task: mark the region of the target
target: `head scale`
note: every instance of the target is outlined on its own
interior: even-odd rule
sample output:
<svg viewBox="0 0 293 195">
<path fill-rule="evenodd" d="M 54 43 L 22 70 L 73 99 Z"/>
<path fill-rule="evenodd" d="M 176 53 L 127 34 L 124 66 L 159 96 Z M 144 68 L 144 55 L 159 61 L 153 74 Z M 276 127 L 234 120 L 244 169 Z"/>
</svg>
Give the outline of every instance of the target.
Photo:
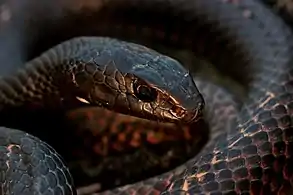
<svg viewBox="0 0 293 195">
<path fill-rule="evenodd" d="M 87 100 L 90 104 L 97 104 L 117 112 L 128 114 L 138 117 L 165 122 L 176 122 L 184 123 L 195 122 L 201 115 L 204 105 L 204 101 L 195 84 L 191 76 L 187 70 L 183 68 L 179 62 L 145 47 L 135 44 L 109 39 L 110 41 L 96 49 L 99 52 L 94 52 L 95 53 L 91 61 L 86 63 L 97 67 L 92 74 L 92 82 L 90 87 L 83 99 Z M 93 52 L 95 49 L 93 46 Z M 82 88 L 81 84 L 79 87 Z"/>
</svg>

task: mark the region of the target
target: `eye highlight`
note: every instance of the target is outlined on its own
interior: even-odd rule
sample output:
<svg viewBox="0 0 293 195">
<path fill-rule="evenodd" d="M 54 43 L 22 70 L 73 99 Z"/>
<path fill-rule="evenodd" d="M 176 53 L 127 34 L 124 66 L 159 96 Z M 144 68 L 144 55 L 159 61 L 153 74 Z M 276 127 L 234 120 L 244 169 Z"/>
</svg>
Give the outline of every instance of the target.
<svg viewBox="0 0 293 195">
<path fill-rule="evenodd" d="M 152 102 L 156 100 L 158 95 L 157 90 L 151 87 L 145 83 L 142 82 L 138 80 L 136 80 L 133 85 L 134 91 L 135 96 L 142 101 L 147 102 Z"/>
</svg>

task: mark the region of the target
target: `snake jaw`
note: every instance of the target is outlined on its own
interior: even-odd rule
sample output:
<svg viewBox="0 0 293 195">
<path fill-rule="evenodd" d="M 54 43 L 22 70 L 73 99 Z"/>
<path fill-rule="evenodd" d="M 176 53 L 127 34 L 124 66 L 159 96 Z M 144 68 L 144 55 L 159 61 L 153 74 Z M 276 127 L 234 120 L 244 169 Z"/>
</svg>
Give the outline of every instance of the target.
<svg viewBox="0 0 293 195">
<path fill-rule="evenodd" d="M 189 110 L 182 107 L 178 105 L 171 109 L 170 112 L 173 115 L 175 119 L 181 123 L 192 123 L 197 122 L 201 117 L 202 119 L 202 112 L 204 105 L 205 104 L 199 103 L 198 103 L 197 107 L 193 109 Z"/>
<path fill-rule="evenodd" d="M 198 121 L 198 120 L 202 118 L 203 114 L 202 109 L 203 111 L 203 105 L 200 105 L 199 107 L 193 110 L 189 111 L 187 111 L 184 118 L 183 117 L 183 121 L 185 121 L 187 123 L 193 123 Z"/>
</svg>

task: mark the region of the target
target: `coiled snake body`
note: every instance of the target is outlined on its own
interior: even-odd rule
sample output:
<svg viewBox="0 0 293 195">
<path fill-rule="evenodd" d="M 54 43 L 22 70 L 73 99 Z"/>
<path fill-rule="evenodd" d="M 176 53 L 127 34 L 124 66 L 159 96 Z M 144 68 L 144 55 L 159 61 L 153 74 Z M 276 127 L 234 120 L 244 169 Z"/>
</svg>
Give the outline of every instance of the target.
<svg viewBox="0 0 293 195">
<path fill-rule="evenodd" d="M 97 35 L 106 35 L 141 43 L 158 42 L 166 45 L 191 49 L 194 53 L 204 57 L 221 69 L 240 78 L 245 74 L 249 75 L 246 81 L 248 85 L 248 96 L 238 115 L 236 126 L 227 130 L 223 129 L 217 139 L 213 138 L 200 154 L 184 165 L 184 169 L 175 170 L 154 178 L 103 193 L 108 194 L 208 194 L 292 194 L 292 126 L 292 67 L 291 62 L 293 38 L 290 30 L 280 19 L 258 2 L 251 0 L 232 2 L 217 0 L 135 0 L 110 1 L 100 1 L 92 6 L 75 9 L 74 3 L 60 4 L 61 10 L 65 13 L 60 18 L 52 16 L 49 21 L 60 20 L 60 26 L 55 26 L 55 33 L 60 29 L 75 29 L 66 33 L 62 38 L 91 34 L 86 29 Z M 107 108 L 137 116 L 186 123 L 194 122 L 200 114 L 203 105 L 203 101 L 188 72 L 175 61 L 152 50 L 136 45 L 105 38 L 79 38 L 63 43 L 27 64 L 26 68 L 21 70 L 15 75 L 2 78 L 0 85 L 1 94 L 0 101 L 3 109 L 31 103 L 48 106 L 46 103 L 78 100 L 86 104 L 102 105 Z M 57 154 L 48 145 L 29 135 L 11 129 L 1 128 L 1 138 L 0 169 L 3 194 L 76 194 L 73 184 L 68 171 Z M 141 96 L 128 86 L 149 86 Z M 96 27 L 87 28 L 95 22 Z M 68 22 L 69 17 L 73 19 Z"/>
</svg>

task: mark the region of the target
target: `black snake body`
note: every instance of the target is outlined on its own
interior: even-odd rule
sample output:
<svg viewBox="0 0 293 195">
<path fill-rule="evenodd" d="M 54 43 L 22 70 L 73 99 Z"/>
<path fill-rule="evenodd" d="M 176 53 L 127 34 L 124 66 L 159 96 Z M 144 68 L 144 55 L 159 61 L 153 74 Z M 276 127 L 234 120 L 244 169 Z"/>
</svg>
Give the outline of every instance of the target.
<svg viewBox="0 0 293 195">
<path fill-rule="evenodd" d="M 150 45 L 149 41 L 162 43 L 168 46 L 191 49 L 194 53 L 203 57 L 235 77 L 239 77 L 241 81 L 248 84 L 248 96 L 241 110 L 238 115 L 237 126 L 228 131 L 223 130 L 221 135 L 211 140 L 209 145 L 203 149 L 199 156 L 193 159 L 184 165 L 184 169 L 175 170 L 154 178 L 111 191 L 103 192 L 107 194 L 154 194 L 162 192 L 162 194 L 273 194 L 292 194 L 292 153 L 291 149 L 292 141 L 292 81 L 292 35 L 290 30 L 280 19 L 258 2 L 250 0 L 235 2 L 229 2 L 217 0 L 163 0 L 139 1 L 126 0 L 122 1 L 100 1 L 90 7 L 83 7 L 82 2 L 76 10 L 73 4 L 59 5 L 63 10 L 60 18 L 52 16 L 41 20 L 45 25 L 41 25 L 37 19 L 31 26 L 38 24 L 42 31 L 50 21 L 59 20 L 61 26 L 50 26 L 62 35 L 57 38 L 48 42 L 47 47 L 57 43 L 61 40 L 75 36 L 92 34 L 112 36 Z M 37 186 L 41 190 L 49 189 L 48 193 L 54 191 L 58 194 L 70 194 L 73 189 L 72 182 L 65 167 L 60 161 L 58 155 L 52 155 L 53 150 L 48 150 L 49 146 L 36 140 L 45 153 L 34 153 L 37 158 L 49 163 L 50 169 L 40 167 L 35 170 L 42 171 L 54 170 L 56 165 L 49 162 L 56 161 L 59 171 L 53 172 L 49 176 L 52 180 L 41 179 Z M 21 141 L 25 154 L 29 156 L 31 152 L 31 144 L 36 144 L 17 132 L 8 136 L 7 129 L 1 128 L 1 171 L 7 175 L 7 156 L 12 157 L 13 145 L 6 147 L 10 141 L 19 143 Z M 30 190 L 26 174 L 20 173 L 12 176 L 20 181 L 13 189 L 16 194 L 26 194 L 25 190 Z M 26 101 L 26 97 L 18 99 L 18 91 L 9 91 L 4 83 L 0 89 L 18 100 Z M 65 54 L 71 46 L 65 44 L 63 50 Z M 63 34 L 58 30 L 66 29 L 74 29 Z M 16 86 L 13 79 L 5 81 Z M 0 105 L 7 105 L 10 101 L 2 101 Z M 46 70 L 38 69 L 39 73 L 46 74 Z M 58 183 L 51 176 L 57 174 Z M 96 27 L 87 28 L 96 21 Z M 29 81 L 24 78 L 20 83 Z M 8 180 L 2 179 L 2 185 Z M 50 65 L 50 60 L 44 64 Z M 244 73 L 249 77 L 243 78 Z M 20 163 L 25 164 L 26 159 Z M 50 81 L 46 78 L 43 82 Z M 27 170 L 24 165 L 24 173 Z"/>
</svg>

